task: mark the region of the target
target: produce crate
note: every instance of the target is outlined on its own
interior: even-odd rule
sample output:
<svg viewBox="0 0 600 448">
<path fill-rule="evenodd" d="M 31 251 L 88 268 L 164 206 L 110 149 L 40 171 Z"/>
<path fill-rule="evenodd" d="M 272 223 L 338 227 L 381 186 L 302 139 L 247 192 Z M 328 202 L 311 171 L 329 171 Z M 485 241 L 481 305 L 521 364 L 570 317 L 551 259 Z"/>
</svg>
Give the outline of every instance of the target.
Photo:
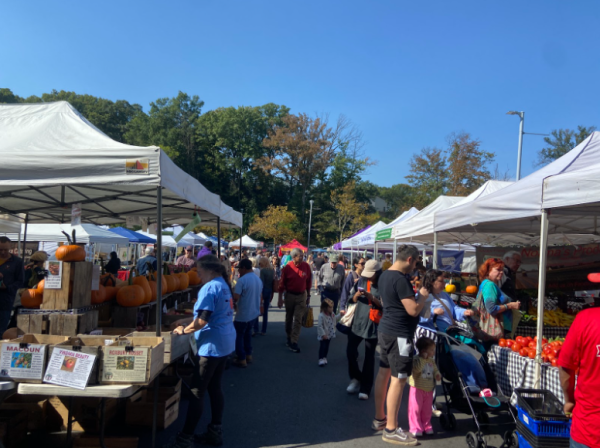
<svg viewBox="0 0 600 448">
<path fill-rule="evenodd" d="M 89 376 L 87 385 L 95 385 L 99 383 L 99 366 L 103 358 L 103 347 L 112 344 L 118 339 L 116 337 L 106 336 L 83 336 L 79 337 L 73 337 L 62 343 L 50 347 L 48 356 L 50 357 L 55 349 L 64 349 L 97 356 Z"/>
<path fill-rule="evenodd" d="M 34 334 L 26 334 L 18 338 L 10 341 L 1 342 L 0 347 L 0 378 L 12 380 L 16 382 L 41 383 L 46 367 L 48 352 L 48 347 L 66 341 L 68 337 Z"/>
<path fill-rule="evenodd" d="M 169 327 L 162 327 L 161 336 L 163 338 L 165 346 L 165 352 L 164 363 L 169 364 L 178 358 L 188 353 L 190 349 L 190 341 L 192 334 L 181 335 L 177 335 L 170 332 Z M 156 337 L 156 332 L 138 332 L 136 331 L 127 336 L 134 337 Z"/>
<path fill-rule="evenodd" d="M 161 377 L 158 397 L 157 420 L 157 428 L 164 429 L 171 425 L 178 418 L 181 393 L 181 380 L 175 378 L 170 380 Z M 142 390 L 130 397 L 127 403 L 126 418 L 127 425 L 138 425 L 152 427 L 153 413 L 154 392 L 151 388 Z"/>
<path fill-rule="evenodd" d="M 553 393 L 547 390 L 539 389 L 528 389 L 518 388 L 514 390 L 517 398 L 517 408 L 519 420 L 530 430 L 533 435 L 539 437 L 559 437 L 566 438 L 570 437 L 570 423 L 569 418 L 565 416 L 562 404 Z"/>
<path fill-rule="evenodd" d="M 0 413 L 0 440 L 5 448 L 12 448 L 20 446 L 20 442 L 26 437 L 28 424 L 27 421 L 27 412 L 21 411 L 13 412 L 15 411 L 2 410 Z"/>
<path fill-rule="evenodd" d="M 94 306 L 90 306 L 78 309 L 60 310 L 40 310 L 20 309 L 17 318 L 17 327 L 22 331 L 26 333 L 59 335 L 66 336 L 75 336 L 79 333 L 86 333 L 95 329 L 98 325 L 98 309 Z"/>
<path fill-rule="evenodd" d="M 44 334 L 48 334 L 49 326 L 49 314 L 17 314 L 17 327 L 19 331 L 25 333 Z"/>
<path fill-rule="evenodd" d="M 117 340 L 114 345 L 105 347 L 103 359 L 100 365 L 100 384 L 130 384 L 147 385 L 162 371 L 164 362 L 164 345 L 163 338 L 151 337 L 122 337 Z"/>
<path fill-rule="evenodd" d="M 520 442 L 519 447 L 525 447 L 530 446 L 534 448 L 569 448 L 570 444 L 570 438 L 554 437 L 537 437 L 524 425 L 517 419 L 516 427 Z M 522 439 L 524 442 L 520 443 Z"/>
<path fill-rule="evenodd" d="M 93 263 L 84 261 L 82 262 L 62 262 L 62 289 L 44 289 L 43 302 L 40 307 L 41 309 L 52 310 L 64 310 L 89 306 L 91 303 L 91 287 L 92 281 Z"/>
</svg>

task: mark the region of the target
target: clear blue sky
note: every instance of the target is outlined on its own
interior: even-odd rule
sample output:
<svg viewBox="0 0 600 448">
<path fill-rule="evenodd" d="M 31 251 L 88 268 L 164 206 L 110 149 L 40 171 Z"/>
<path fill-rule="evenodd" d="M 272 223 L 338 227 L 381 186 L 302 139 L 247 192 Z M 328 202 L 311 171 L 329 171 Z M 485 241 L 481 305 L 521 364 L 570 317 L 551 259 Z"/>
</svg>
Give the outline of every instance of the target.
<svg viewBox="0 0 600 448">
<path fill-rule="evenodd" d="M 511 109 L 526 111 L 525 131 L 544 133 L 557 128 L 575 128 L 578 124 L 600 126 L 600 56 L 598 49 L 600 29 L 600 2 L 552 0 L 368 1 L 273 1 L 247 0 L 141 1 L 137 0 L 92 2 L 62 0 L 58 2 L 37 1 L 3 2 L 0 32 L 0 83 L 22 97 L 61 89 L 139 103 L 145 107 L 156 98 L 175 96 L 179 90 L 202 97 L 206 110 L 222 106 L 259 105 L 269 102 L 287 105 L 294 112 L 345 114 L 362 129 L 367 142 L 366 153 L 379 164 L 369 169 L 368 180 L 387 186 L 404 181 L 410 156 L 425 146 L 444 146 L 448 133 L 465 130 L 481 140 L 485 149 L 496 153 L 500 169 L 515 174 L 519 118 L 505 115 Z M 537 151 L 543 146 L 542 136 L 525 136 L 523 174 L 532 173 Z"/>
</svg>

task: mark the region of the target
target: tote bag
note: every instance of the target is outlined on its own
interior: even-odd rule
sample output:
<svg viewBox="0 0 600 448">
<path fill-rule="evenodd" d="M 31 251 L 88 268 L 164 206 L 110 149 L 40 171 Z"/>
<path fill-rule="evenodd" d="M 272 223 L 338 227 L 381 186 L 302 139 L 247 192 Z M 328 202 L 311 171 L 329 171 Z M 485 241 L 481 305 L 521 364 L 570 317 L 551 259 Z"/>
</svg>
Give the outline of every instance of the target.
<svg viewBox="0 0 600 448">
<path fill-rule="evenodd" d="M 482 296 L 483 288 L 483 282 L 476 299 L 471 308 L 477 311 L 478 317 L 478 323 L 475 329 L 475 333 L 478 338 L 482 340 L 497 340 L 504 336 L 504 332 L 502 324 L 499 318 L 488 313 Z"/>
</svg>

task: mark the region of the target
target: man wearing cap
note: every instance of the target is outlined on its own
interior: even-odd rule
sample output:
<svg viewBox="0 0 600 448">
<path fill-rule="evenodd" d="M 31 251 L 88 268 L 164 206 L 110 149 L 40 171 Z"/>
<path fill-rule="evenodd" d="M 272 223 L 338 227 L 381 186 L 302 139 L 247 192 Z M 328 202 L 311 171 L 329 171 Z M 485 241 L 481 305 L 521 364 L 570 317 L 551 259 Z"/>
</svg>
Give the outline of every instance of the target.
<svg viewBox="0 0 600 448">
<path fill-rule="evenodd" d="M 6 331 L 10 319 L 17 290 L 23 286 L 24 280 L 24 268 L 22 259 L 10 253 L 10 239 L 4 236 L 0 236 L 0 335 Z"/>
<path fill-rule="evenodd" d="M 332 300 L 334 304 L 334 313 L 337 313 L 337 308 L 345 276 L 345 270 L 343 266 L 339 264 L 339 256 L 333 252 L 329 257 L 329 263 L 323 264 L 318 275 L 318 285 L 321 291 L 321 301 L 328 298 Z"/>
<path fill-rule="evenodd" d="M 180 266 L 189 269 L 193 268 L 196 264 L 196 259 L 195 261 L 194 255 L 193 246 L 190 245 L 185 248 L 185 253 L 178 257 L 176 261 L 176 266 Z"/>
<path fill-rule="evenodd" d="M 152 270 L 157 271 L 157 260 L 154 255 L 154 249 L 148 246 L 145 250 L 145 256 L 141 258 L 137 261 L 136 268 L 138 272 L 138 275 L 145 275 L 148 270 L 148 263 L 150 263 Z"/>
</svg>

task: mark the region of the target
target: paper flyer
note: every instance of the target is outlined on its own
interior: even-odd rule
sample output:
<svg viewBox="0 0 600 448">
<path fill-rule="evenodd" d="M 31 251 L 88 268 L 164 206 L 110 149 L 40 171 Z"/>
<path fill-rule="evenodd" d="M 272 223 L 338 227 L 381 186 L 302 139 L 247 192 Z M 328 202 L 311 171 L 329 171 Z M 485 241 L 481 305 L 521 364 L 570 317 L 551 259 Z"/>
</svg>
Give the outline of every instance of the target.
<svg viewBox="0 0 600 448">
<path fill-rule="evenodd" d="M 27 344 L 21 348 L 21 343 L 3 343 L 0 354 L 0 377 L 5 377 L 16 379 L 42 379 L 45 357 L 45 353 L 46 345 L 40 344 Z"/>
<path fill-rule="evenodd" d="M 133 350 L 126 350 L 126 346 L 115 346 L 113 347 L 106 347 L 104 353 L 102 381 L 144 382 L 146 379 L 146 373 L 148 357 L 148 347 L 134 347 Z"/>
<path fill-rule="evenodd" d="M 55 347 L 50 358 L 44 377 L 44 382 L 78 389 L 82 390 L 86 387 L 96 356 L 91 354 L 68 350 Z"/>
<path fill-rule="evenodd" d="M 62 289 L 62 261 L 45 261 L 45 268 L 48 272 L 48 276 L 46 277 L 45 282 L 44 289 Z"/>
</svg>

